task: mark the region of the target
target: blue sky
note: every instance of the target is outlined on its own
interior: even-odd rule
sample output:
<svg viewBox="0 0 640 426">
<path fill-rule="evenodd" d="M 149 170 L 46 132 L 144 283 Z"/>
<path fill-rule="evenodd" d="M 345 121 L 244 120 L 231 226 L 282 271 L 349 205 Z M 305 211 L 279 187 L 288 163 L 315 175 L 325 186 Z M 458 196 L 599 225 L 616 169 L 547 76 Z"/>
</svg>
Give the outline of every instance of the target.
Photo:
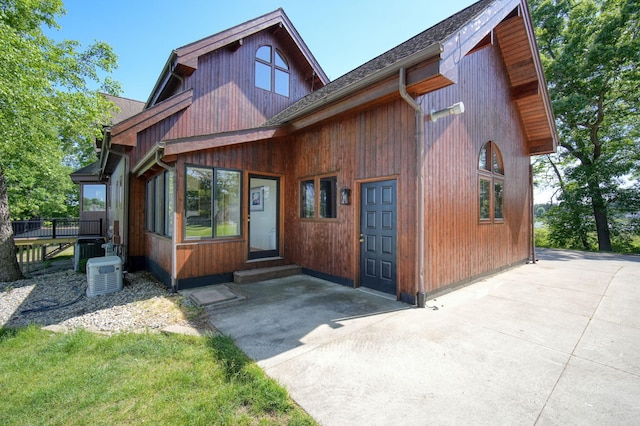
<svg viewBox="0 0 640 426">
<path fill-rule="evenodd" d="M 86 46 L 96 40 L 107 42 L 119 57 L 118 68 L 111 76 L 122 84 L 122 96 L 145 102 L 171 51 L 176 48 L 260 16 L 282 7 L 330 79 L 334 79 L 408 39 L 469 5 L 476 0 L 419 1 L 415 0 L 326 0 L 313 2 L 294 0 L 197 0 L 172 1 L 162 0 L 67 0 L 63 3 L 68 14 L 58 19 L 61 30 L 47 33 L 53 38 L 75 40 Z"/>
</svg>

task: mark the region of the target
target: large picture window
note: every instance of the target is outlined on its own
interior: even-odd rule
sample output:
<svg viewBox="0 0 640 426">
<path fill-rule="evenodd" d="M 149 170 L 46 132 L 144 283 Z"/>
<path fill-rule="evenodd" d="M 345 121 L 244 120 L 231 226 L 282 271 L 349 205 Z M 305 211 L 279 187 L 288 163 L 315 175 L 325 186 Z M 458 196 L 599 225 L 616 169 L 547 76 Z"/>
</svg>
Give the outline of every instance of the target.
<svg viewBox="0 0 640 426">
<path fill-rule="evenodd" d="M 337 217 L 337 176 L 326 176 L 303 180 L 300 183 L 300 217 L 310 219 L 315 218 L 328 219 Z"/>
<path fill-rule="evenodd" d="M 504 221 L 503 210 L 504 169 L 502 156 L 498 147 L 494 142 L 487 142 L 483 146 L 480 152 L 478 164 L 479 187 L 479 217 L 480 221 L 489 223 L 500 222 Z"/>
<path fill-rule="evenodd" d="M 209 238 L 238 237 L 241 233 L 241 171 L 190 166 L 186 170 L 186 188 L 185 207 L 186 215 L 185 234 L 186 238 Z"/>
<path fill-rule="evenodd" d="M 146 184 L 146 199 L 145 208 L 146 214 L 145 227 L 147 231 L 153 232 L 161 235 L 172 236 L 173 232 L 174 194 L 174 173 L 166 171 L 150 179 Z"/>
</svg>

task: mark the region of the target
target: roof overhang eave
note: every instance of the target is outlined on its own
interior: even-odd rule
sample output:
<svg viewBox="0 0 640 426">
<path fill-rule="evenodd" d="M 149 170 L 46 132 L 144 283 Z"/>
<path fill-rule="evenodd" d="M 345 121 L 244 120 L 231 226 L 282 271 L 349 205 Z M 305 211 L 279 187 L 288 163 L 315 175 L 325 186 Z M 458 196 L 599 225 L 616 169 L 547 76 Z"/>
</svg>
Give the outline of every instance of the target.
<svg viewBox="0 0 640 426">
<path fill-rule="evenodd" d="M 131 170 L 131 174 L 139 177 L 149 170 L 155 165 L 158 164 L 158 160 L 162 157 L 164 150 L 164 143 L 160 142 L 156 142 L 153 146 L 147 153 L 144 157 L 140 159 L 137 163 Z"/>
<path fill-rule="evenodd" d="M 145 104 L 144 109 L 145 110 L 154 103 L 166 82 L 171 76 L 172 69 L 175 61 L 177 57 L 177 53 L 174 49 L 169 56 Z"/>
</svg>

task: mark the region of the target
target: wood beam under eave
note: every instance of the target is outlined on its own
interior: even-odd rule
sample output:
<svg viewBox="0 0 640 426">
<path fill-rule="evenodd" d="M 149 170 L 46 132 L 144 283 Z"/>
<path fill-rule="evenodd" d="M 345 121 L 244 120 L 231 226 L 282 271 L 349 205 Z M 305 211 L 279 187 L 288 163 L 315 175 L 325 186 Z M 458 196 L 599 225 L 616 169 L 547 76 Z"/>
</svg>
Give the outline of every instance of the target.
<svg viewBox="0 0 640 426">
<path fill-rule="evenodd" d="M 277 34 L 280 30 L 284 28 L 284 26 L 282 22 L 280 22 L 272 28 L 272 32 L 273 34 Z"/>
<path fill-rule="evenodd" d="M 554 142 L 553 138 L 543 138 L 545 139 L 532 140 L 528 142 L 529 150 L 529 155 L 538 155 L 549 154 L 555 152 Z"/>
<path fill-rule="evenodd" d="M 511 88 L 511 96 L 513 100 L 519 100 L 523 99 L 527 97 L 539 95 L 540 93 L 539 81 L 536 80 L 531 82 L 522 84 Z"/>
<path fill-rule="evenodd" d="M 217 134 L 205 135 L 191 137 L 164 141 L 164 156 L 171 158 L 178 155 L 190 152 L 199 151 L 226 146 L 277 138 L 288 135 L 288 129 L 281 127 L 271 128 L 262 128 Z"/>
<path fill-rule="evenodd" d="M 228 45 L 228 50 L 233 53 L 234 52 L 236 52 L 243 44 L 243 40 L 242 38 Z"/>
</svg>

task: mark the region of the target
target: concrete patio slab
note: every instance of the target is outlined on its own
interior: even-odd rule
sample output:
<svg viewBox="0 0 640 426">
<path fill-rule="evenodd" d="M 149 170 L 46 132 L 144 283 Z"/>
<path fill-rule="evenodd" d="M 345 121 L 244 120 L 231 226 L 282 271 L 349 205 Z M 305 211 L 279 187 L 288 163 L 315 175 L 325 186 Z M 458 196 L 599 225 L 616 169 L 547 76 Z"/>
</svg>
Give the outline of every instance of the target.
<svg viewBox="0 0 640 426">
<path fill-rule="evenodd" d="M 237 301 L 244 300 L 244 296 L 238 293 L 233 291 L 223 284 L 219 284 L 217 285 L 208 286 L 192 289 L 180 290 L 180 293 L 189 298 L 197 305 L 203 307 L 226 304 Z"/>
<path fill-rule="evenodd" d="M 369 293 L 301 275 L 241 286 L 244 302 L 211 310 L 211 321 L 218 330 L 233 337 L 237 344 L 271 376 L 287 387 L 292 397 L 322 425 L 525 424 L 636 424 L 640 414 L 640 310 L 636 301 L 640 258 L 565 251 L 540 250 L 538 264 L 523 265 L 426 302 L 439 310 L 419 309 Z"/>
<path fill-rule="evenodd" d="M 602 365 L 595 362 L 577 357 L 572 357 L 544 408 L 537 423 L 541 425 L 637 425 L 640 418 L 640 378 L 636 375 Z"/>
</svg>

